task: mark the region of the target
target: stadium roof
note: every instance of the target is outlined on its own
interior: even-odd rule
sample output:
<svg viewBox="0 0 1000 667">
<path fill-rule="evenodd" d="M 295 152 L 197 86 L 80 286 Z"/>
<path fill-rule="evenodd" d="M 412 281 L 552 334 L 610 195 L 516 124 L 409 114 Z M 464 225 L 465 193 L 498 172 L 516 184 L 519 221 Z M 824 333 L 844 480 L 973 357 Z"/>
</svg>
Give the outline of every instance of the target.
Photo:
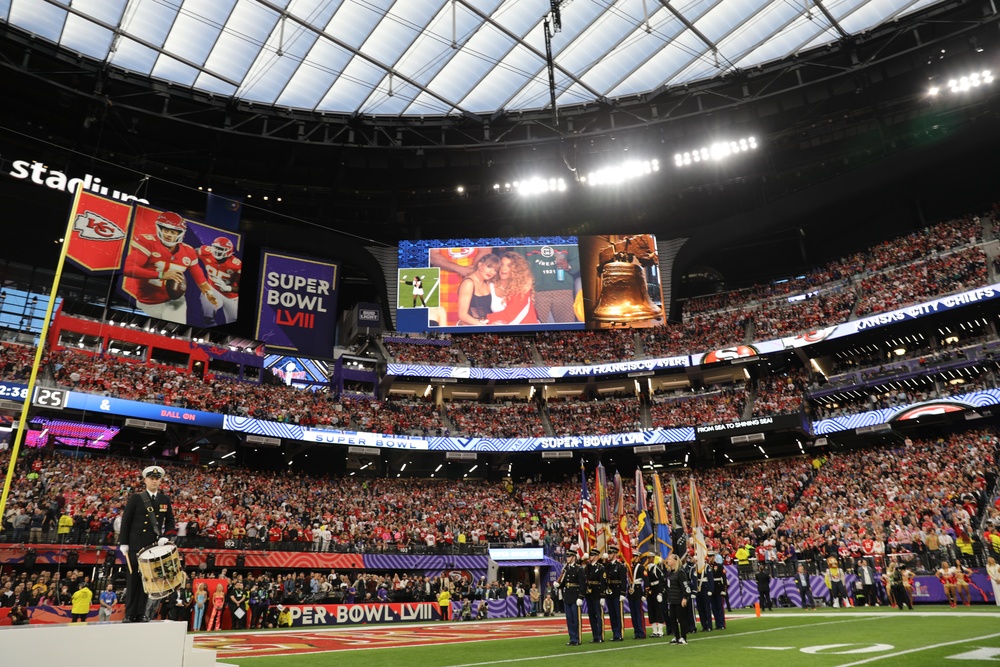
<svg viewBox="0 0 1000 667">
<path fill-rule="evenodd" d="M 933 5 L 937 0 L 574 0 L 358 0 L 72 0 L 0 0 L 0 18 L 38 37 L 118 69 L 229 98 L 311 111 L 386 116 L 477 114 L 546 108 L 550 98 L 543 22 L 551 23 L 557 105 L 563 107 L 645 93 L 730 73 L 831 43 Z"/>
</svg>

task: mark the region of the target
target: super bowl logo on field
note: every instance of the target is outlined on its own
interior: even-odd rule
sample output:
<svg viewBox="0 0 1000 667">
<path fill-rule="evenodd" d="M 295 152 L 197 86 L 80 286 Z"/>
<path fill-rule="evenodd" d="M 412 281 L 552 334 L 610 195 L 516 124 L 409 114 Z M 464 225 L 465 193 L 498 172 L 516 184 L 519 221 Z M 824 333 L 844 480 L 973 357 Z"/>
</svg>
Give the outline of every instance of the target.
<svg viewBox="0 0 1000 667">
<path fill-rule="evenodd" d="M 708 353 L 702 358 L 702 364 L 709 364 L 732 360 L 757 356 L 758 352 L 752 346 L 742 345 L 738 345 L 719 349 Z"/>
</svg>

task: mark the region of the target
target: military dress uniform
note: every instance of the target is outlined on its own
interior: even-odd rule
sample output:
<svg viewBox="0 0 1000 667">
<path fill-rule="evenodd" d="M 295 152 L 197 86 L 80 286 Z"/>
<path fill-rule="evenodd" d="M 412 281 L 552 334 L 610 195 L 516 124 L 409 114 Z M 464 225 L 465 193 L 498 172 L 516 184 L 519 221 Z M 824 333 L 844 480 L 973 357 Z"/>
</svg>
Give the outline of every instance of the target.
<svg viewBox="0 0 1000 667">
<path fill-rule="evenodd" d="M 589 554 L 592 560 L 585 565 L 586 577 L 586 598 L 588 609 L 588 615 L 593 637 L 591 643 L 603 643 L 603 608 L 601 603 L 607 588 L 607 574 L 604 566 L 597 558 L 600 552 L 596 549 L 591 549 Z"/>
<path fill-rule="evenodd" d="M 710 566 L 706 564 L 701 574 L 696 576 L 696 597 L 698 617 L 703 631 L 709 632 L 713 629 L 712 616 L 713 611 L 712 606 L 714 599 L 714 576 Z"/>
<path fill-rule="evenodd" d="M 698 582 L 698 577 L 695 565 L 692 560 L 686 560 L 681 569 L 684 571 L 687 577 L 689 586 L 689 595 L 688 603 L 684 609 L 684 615 L 682 621 L 686 623 L 687 632 L 692 634 L 697 632 L 695 613 L 697 605 L 697 598 L 696 594 Z"/>
<path fill-rule="evenodd" d="M 647 600 L 650 622 L 653 626 L 653 637 L 663 637 L 663 626 L 666 621 L 666 569 L 661 560 L 647 567 L 647 579 L 646 584 Z"/>
<path fill-rule="evenodd" d="M 138 554 L 143 549 L 157 544 L 160 539 L 176 532 L 175 519 L 170 499 L 164 491 L 158 491 L 152 498 L 147 490 L 131 495 L 122 516 L 120 542 L 128 547 L 127 559 L 129 572 L 127 580 L 127 591 L 125 617 L 126 621 L 138 621 L 145 620 L 148 597 L 144 590 L 138 564 Z M 151 512 L 147 512 L 146 503 L 148 499 Z"/>
<path fill-rule="evenodd" d="M 582 592 L 586 582 L 584 568 L 579 565 L 574 556 L 565 566 L 557 582 L 562 590 L 569 640 L 567 645 L 575 646 L 580 644 L 582 629 L 582 620 L 577 600 L 582 600 Z"/>
<path fill-rule="evenodd" d="M 725 618 L 725 608 L 728 603 L 728 579 L 726 570 L 721 560 L 712 564 L 711 568 L 714 586 L 712 598 L 712 607 L 715 629 L 725 629 L 726 625 Z"/>
<path fill-rule="evenodd" d="M 632 580 L 628 590 L 629 607 L 634 639 L 646 639 L 644 614 L 642 603 L 645 596 L 645 586 L 647 575 L 644 559 L 640 557 L 634 566 Z"/>
<path fill-rule="evenodd" d="M 607 585 L 606 592 L 606 599 L 612 634 L 612 642 L 623 641 L 623 629 L 624 603 L 628 580 L 628 572 L 624 563 L 617 559 L 618 549 L 611 547 L 609 551 L 612 559 L 606 566 Z"/>
</svg>

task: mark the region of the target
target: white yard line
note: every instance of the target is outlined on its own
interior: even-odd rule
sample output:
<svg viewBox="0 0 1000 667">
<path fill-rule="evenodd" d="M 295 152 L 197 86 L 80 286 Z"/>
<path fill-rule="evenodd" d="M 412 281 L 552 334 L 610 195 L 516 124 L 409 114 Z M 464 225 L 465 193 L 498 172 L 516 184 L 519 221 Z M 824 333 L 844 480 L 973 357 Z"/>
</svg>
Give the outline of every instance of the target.
<svg viewBox="0 0 1000 667">
<path fill-rule="evenodd" d="M 1000 632 L 988 635 L 958 640 L 909 649 L 881 655 L 861 660 L 839 665 L 836 667 L 853 667 L 874 662 L 879 660 L 897 657 L 923 651 L 972 642 L 983 641 L 1000 637 Z"/>
<path fill-rule="evenodd" d="M 447 667 L 482 667 L 493 665 L 542 660 L 557 658 L 576 657 L 584 654 L 589 655 L 600 653 L 615 652 L 653 647 L 663 647 L 668 646 L 667 639 L 661 641 L 647 641 L 642 643 L 587 651 L 571 651 L 558 654 L 525 657 L 521 658 L 452 665 Z M 729 634 L 713 634 L 709 636 L 700 637 L 692 642 L 701 642 L 715 639 L 719 640 L 781 631 L 847 623 L 863 620 L 872 615 L 857 615 L 858 617 L 833 621 L 804 625 L 787 626 Z M 801 616 L 816 617 L 816 614 L 801 614 Z M 679 647 L 677 650 L 683 652 Z"/>
</svg>

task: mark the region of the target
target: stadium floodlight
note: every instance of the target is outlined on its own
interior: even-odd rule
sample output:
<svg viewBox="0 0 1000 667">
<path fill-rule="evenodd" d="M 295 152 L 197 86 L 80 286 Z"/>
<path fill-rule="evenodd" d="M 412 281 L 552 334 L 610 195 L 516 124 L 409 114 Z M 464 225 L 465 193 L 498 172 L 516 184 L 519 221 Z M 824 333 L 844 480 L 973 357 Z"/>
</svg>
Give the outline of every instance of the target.
<svg viewBox="0 0 1000 667">
<path fill-rule="evenodd" d="M 659 159 L 649 160 L 630 160 L 619 164 L 606 167 L 590 172 L 585 176 L 581 176 L 580 181 L 592 186 L 609 185 L 616 185 L 647 176 L 659 170 Z"/>
<path fill-rule="evenodd" d="M 758 143 L 754 135 L 735 140 L 715 142 L 711 145 L 688 151 L 676 153 L 674 157 L 675 166 L 679 168 L 685 167 L 698 163 L 714 161 L 718 162 L 737 154 L 758 149 Z"/>
<path fill-rule="evenodd" d="M 980 72 L 975 72 L 955 78 L 950 79 L 947 84 L 949 91 L 953 94 L 964 93 L 981 86 L 991 84 L 994 79 L 991 70 L 984 70 Z M 928 91 L 931 96 L 937 95 L 940 91 L 940 87 L 934 86 Z"/>
<path fill-rule="evenodd" d="M 513 181 L 510 185 L 511 189 L 525 196 L 548 193 L 549 192 L 565 192 L 567 188 L 566 181 L 562 178 L 550 178 L 546 179 L 541 177 L 536 176 L 520 181 Z"/>
</svg>

